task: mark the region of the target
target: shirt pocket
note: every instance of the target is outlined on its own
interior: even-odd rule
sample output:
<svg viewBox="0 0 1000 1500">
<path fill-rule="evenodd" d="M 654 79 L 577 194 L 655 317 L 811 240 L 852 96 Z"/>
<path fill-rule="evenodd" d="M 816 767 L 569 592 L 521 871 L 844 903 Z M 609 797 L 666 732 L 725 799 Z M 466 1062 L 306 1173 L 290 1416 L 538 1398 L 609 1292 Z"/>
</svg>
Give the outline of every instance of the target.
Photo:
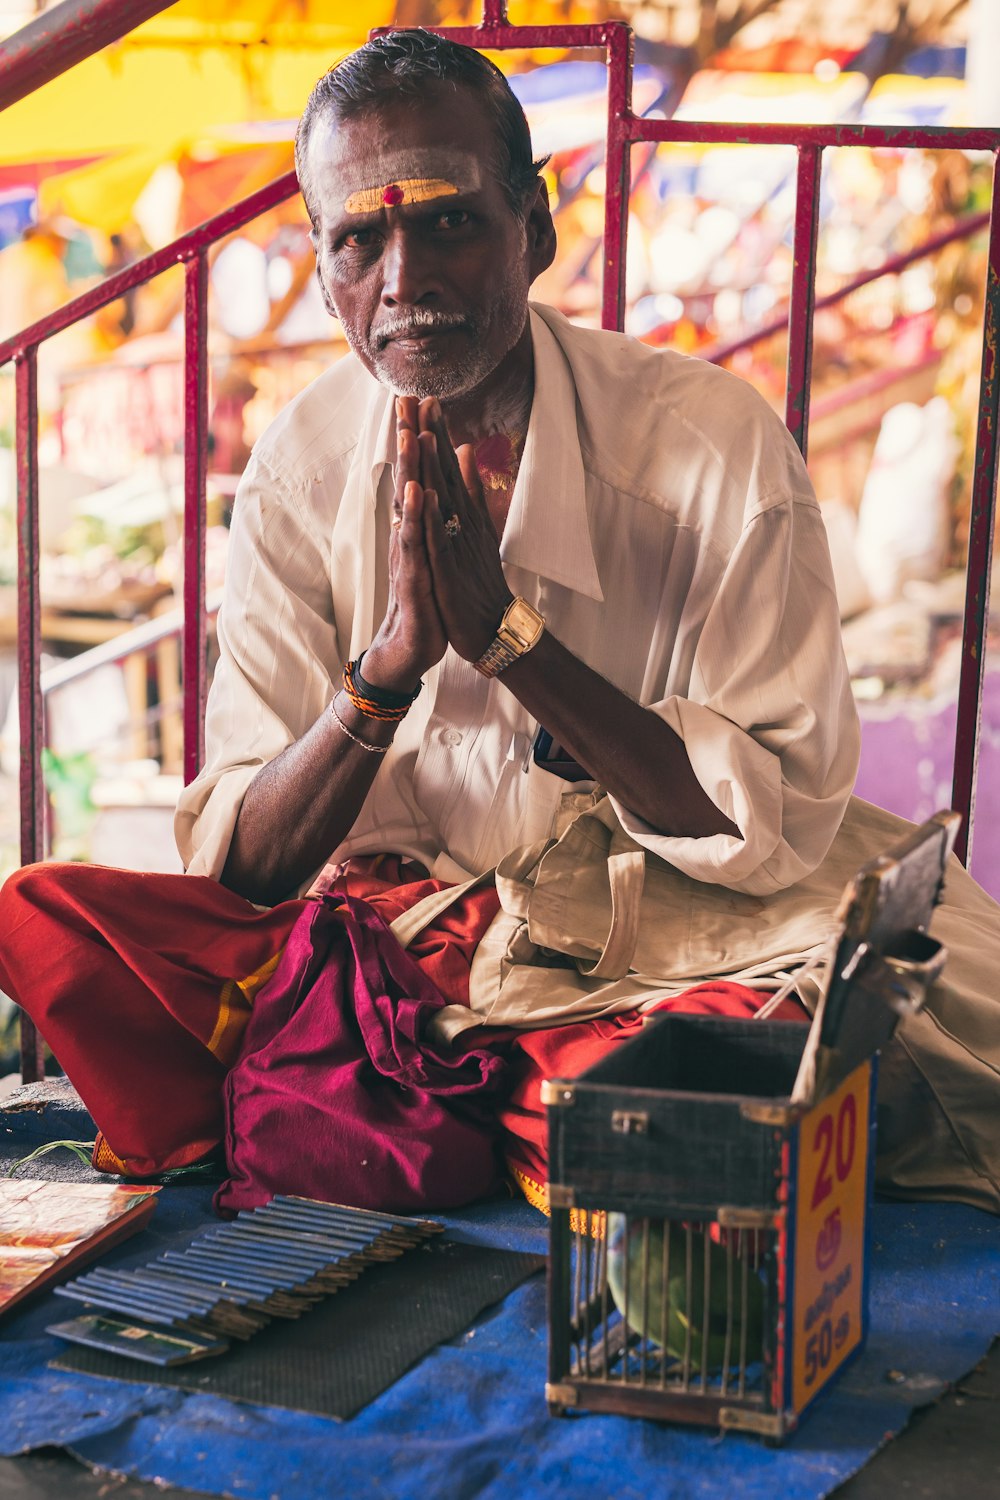
<svg viewBox="0 0 1000 1500">
<path fill-rule="evenodd" d="M 567 783 L 537 767 L 533 760 L 533 735 L 519 730 L 511 734 L 503 762 L 494 771 L 495 779 L 492 798 L 484 811 L 481 833 L 475 852 L 475 869 L 484 869 L 493 865 L 514 848 L 549 836 L 555 825 L 561 794 Z"/>
</svg>

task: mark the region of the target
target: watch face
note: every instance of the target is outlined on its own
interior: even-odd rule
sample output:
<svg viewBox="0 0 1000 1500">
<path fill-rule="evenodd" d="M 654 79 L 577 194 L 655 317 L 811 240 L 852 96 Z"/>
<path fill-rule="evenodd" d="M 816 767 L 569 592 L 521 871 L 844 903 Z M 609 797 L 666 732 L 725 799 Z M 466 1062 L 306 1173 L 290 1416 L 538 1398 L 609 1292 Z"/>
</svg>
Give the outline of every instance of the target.
<svg viewBox="0 0 1000 1500">
<path fill-rule="evenodd" d="M 533 644 L 544 626 L 543 617 L 522 599 L 518 596 L 508 608 L 503 621 L 504 628 L 512 633 L 526 646 Z"/>
</svg>

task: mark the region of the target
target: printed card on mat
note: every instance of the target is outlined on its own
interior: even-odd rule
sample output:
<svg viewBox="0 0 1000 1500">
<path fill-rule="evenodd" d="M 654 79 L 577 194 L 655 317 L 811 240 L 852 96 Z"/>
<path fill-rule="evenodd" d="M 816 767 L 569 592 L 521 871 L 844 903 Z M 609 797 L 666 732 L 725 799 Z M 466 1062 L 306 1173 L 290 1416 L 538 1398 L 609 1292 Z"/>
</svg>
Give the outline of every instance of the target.
<svg viewBox="0 0 1000 1500">
<path fill-rule="evenodd" d="M 153 1211 L 158 1188 L 51 1181 L 0 1179 L 0 1316 L 29 1295 L 66 1278 L 82 1264 L 144 1227 Z"/>
</svg>

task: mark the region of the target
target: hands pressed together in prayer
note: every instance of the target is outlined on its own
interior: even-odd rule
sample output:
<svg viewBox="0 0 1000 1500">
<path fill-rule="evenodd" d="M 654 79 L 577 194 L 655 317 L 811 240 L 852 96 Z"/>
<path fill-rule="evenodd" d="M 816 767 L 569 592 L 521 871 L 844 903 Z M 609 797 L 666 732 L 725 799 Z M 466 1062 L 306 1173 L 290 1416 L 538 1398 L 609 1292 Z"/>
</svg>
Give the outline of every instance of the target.
<svg viewBox="0 0 1000 1500">
<path fill-rule="evenodd" d="M 365 656 L 364 675 L 373 685 L 411 692 L 425 671 L 440 660 L 449 644 L 462 658 L 473 663 L 485 653 L 513 596 L 502 572 L 497 534 L 485 500 L 472 445 L 452 446 L 438 400 L 401 397 L 396 399 L 397 459 L 389 558 L 389 600 L 385 618 Z"/>
<path fill-rule="evenodd" d="M 397 463 L 389 559 L 389 600 L 385 618 L 364 658 L 364 674 L 376 686 L 412 693 L 424 672 L 442 658 L 448 645 L 467 661 L 476 662 L 486 652 L 513 597 L 502 572 L 497 532 L 485 500 L 472 445 L 452 446 L 437 399 L 397 398 Z M 604 786 L 660 831 L 687 837 L 739 832 L 698 784 L 682 741 L 668 725 L 592 671 L 546 629 L 538 646 L 505 670 L 503 680 L 533 718 L 540 723 Z"/>
</svg>

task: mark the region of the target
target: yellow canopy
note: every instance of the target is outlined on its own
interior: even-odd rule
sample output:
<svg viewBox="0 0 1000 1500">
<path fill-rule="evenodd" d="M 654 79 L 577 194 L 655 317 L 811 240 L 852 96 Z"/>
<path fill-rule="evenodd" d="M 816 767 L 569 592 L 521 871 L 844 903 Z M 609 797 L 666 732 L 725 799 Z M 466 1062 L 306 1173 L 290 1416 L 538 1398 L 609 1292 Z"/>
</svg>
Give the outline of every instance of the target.
<svg viewBox="0 0 1000 1500">
<path fill-rule="evenodd" d="M 178 139 L 191 138 L 226 123 L 297 118 L 314 82 L 341 57 L 363 43 L 372 27 L 390 24 L 401 8 L 392 0 L 365 0 L 359 7 L 344 0 L 184 0 L 0 114 L 0 164 L 63 158 L 67 155 L 104 155 L 154 146 L 166 152 Z M 592 20 L 597 13 L 595 0 L 528 0 L 517 19 L 536 23 Z M 480 13 L 474 0 L 463 15 L 463 0 L 456 0 L 453 16 L 444 5 L 414 7 L 413 24 L 433 19 L 440 24 L 467 24 Z"/>
<path fill-rule="evenodd" d="M 0 114 L 0 163 L 65 158 L 68 149 L 83 156 L 119 152 L 141 146 L 164 148 L 182 136 L 207 132 L 221 123 L 297 117 L 313 84 L 351 45 L 336 48 L 306 46 L 275 52 L 269 48 L 159 47 L 119 46 L 97 54 Z"/>
<path fill-rule="evenodd" d="M 392 0 L 371 0 L 362 7 L 349 6 L 342 0 L 329 4 L 239 0 L 235 7 L 218 0 L 186 0 L 0 113 L 0 163 L 65 157 L 70 148 L 77 155 L 99 155 L 155 146 L 162 152 L 174 142 L 231 122 L 296 118 L 314 82 L 327 68 L 365 40 L 370 27 L 388 23 L 394 14 Z"/>
</svg>

